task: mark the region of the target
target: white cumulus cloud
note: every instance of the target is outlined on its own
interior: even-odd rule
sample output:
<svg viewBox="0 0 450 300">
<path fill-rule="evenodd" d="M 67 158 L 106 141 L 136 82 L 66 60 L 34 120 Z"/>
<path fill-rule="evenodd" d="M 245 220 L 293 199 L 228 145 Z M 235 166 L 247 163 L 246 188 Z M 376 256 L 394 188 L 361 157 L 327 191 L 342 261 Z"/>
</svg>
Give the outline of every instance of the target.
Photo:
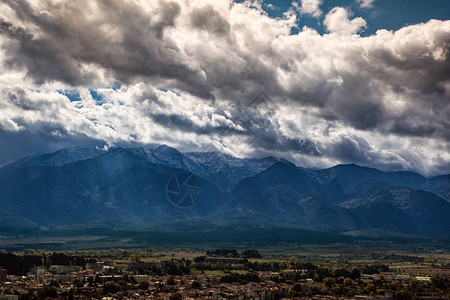
<svg viewBox="0 0 450 300">
<path fill-rule="evenodd" d="M 324 24 L 327 30 L 331 33 L 336 33 L 346 35 L 355 34 L 362 30 L 362 29 L 366 28 L 367 24 L 363 18 L 359 17 L 354 18 L 350 20 L 352 14 L 348 9 L 341 7 L 335 7 L 327 14 L 324 20 Z"/>
<path fill-rule="evenodd" d="M 323 14 L 320 8 L 321 4 L 322 6 L 323 0 L 301 0 L 301 4 L 299 7 L 300 13 L 303 14 L 308 14 L 313 16 L 316 17 L 316 18 L 321 16 Z"/>
</svg>

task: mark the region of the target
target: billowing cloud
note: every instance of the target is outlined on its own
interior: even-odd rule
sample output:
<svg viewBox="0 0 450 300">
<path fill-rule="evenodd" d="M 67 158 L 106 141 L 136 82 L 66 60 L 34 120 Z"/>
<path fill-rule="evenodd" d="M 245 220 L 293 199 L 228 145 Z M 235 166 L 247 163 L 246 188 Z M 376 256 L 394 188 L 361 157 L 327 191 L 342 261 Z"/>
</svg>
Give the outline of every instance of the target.
<svg viewBox="0 0 450 300">
<path fill-rule="evenodd" d="M 300 13 L 303 14 L 308 14 L 313 16 L 316 17 L 316 18 L 321 16 L 322 12 L 320 8 L 320 5 L 321 7 L 323 1 L 321 0 L 301 0 L 301 4 L 299 7 Z"/>
<path fill-rule="evenodd" d="M 279 155 L 305 166 L 323 167 L 342 162 L 352 162 L 387 169 L 415 170 L 425 174 L 448 172 L 450 157 L 450 21 L 432 20 L 393 31 L 381 30 L 366 38 L 358 35 L 367 25 L 362 18 L 354 17 L 348 9 L 335 7 L 322 20 L 329 33 L 321 34 L 306 26 L 293 35 L 291 30 L 298 24 L 297 15 L 292 9 L 279 18 L 272 18 L 263 9 L 260 1 L 234 2 L 230 0 L 206 1 L 172 1 L 118 0 L 113 3 L 101 1 L 28 1 L 0 3 L 0 151 L 9 143 L 30 145 L 9 147 L 9 149 L 31 149 L 33 144 L 42 151 L 69 144 L 148 145 L 165 143 L 185 151 L 202 149 L 213 142 L 230 152 L 242 156 Z M 263 90 L 271 98 L 262 105 L 250 102 Z M 13 158 L 12 151 L 0 157 L 0 164 Z M 315 2 L 320 12 L 320 1 L 302 1 L 301 6 Z"/>
<path fill-rule="evenodd" d="M 344 34 L 345 35 L 355 34 L 357 33 L 366 27 L 366 22 L 363 18 L 359 17 L 350 20 L 351 12 L 350 14 L 349 10 L 341 7 L 335 7 L 325 16 L 324 24 L 329 32 L 332 33 Z"/>
</svg>

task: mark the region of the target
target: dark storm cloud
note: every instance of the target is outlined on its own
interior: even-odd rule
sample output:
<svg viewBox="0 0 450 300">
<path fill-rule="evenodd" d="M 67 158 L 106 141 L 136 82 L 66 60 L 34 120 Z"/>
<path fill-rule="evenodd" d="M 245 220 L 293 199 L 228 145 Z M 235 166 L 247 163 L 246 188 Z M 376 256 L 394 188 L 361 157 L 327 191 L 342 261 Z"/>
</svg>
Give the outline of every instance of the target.
<svg viewBox="0 0 450 300">
<path fill-rule="evenodd" d="M 177 79 L 176 87 L 204 97 L 211 97 L 210 90 L 197 72 L 192 70 L 180 61 L 179 50 L 174 42 L 163 38 L 165 28 L 173 26 L 181 8 L 176 2 L 160 2 L 157 15 L 147 15 L 137 6 L 129 5 L 124 1 L 96 1 L 99 11 L 89 12 L 89 1 L 79 1 L 70 5 L 48 4 L 49 14 L 39 14 L 24 1 L 10 3 L 10 7 L 16 11 L 21 21 L 30 22 L 39 28 L 39 35 L 34 35 L 3 21 L 2 32 L 10 37 L 15 42 L 7 46 L 10 54 L 27 67 L 29 75 L 39 84 L 49 80 L 60 80 L 72 85 L 90 85 L 96 82 L 96 73 L 81 69 L 79 64 L 91 64 L 113 71 L 117 80 L 129 83 L 139 76 L 150 77 L 156 80 L 160 78 Z M 98 14 L 96 19 L 89 18 L 92 13 Z M 116 31 L 116 35 L 112 36 L 109 30 Z"/>
<path fill-rule="evenodd" d="M 251 141 L 251 147 L 257 150 L 261 150 L 284 153 L 285 152 L 292 152 L 300 154 L 315 156 L 319 156 L 321 155 L 320 151 L 313 141 L 307 138 L 294 138 L 283 135 L 279 133 L 279 129 L 276 122 L 273 118 L 266 114 L 258 115 L 254 110 L 249 114 L 242 114 L 240 119 L 236 122 L 244 128 L 247 135 Z"/>
<path fill-rule="evenodd" d="M 25 66 L 28 71 L 28 75 L 32 77 L 37 83 L 41 84 L 48 80 L 60 80 L 68 83 L 72 85 L 77 85 L 89 81 L 94 81 L 94 77 L 90 76 L 83 78 L 76 60 L 68 56 L 59 49 L 60 45 L 56 45 L 56 41 L 40 39 L 33 39 L 33 35 L 27 32 L 22 28 L 16 28 L 10 23 L 3 21 L 1 23 L 0 32 L 12 38 L 16 42 L 5 46 L 11 56 L 10 61 L 16 66 L 21 67 Z"/>
<path fill-rule="evenodd" d="M 207 6 L 195 9 L 190 16 L 192 25 L 196 28 L 206 30 L 219 35 L 228 35 L 230 31 L 230 25 L 227 20 L 225 20 L 212 6 L 208 5 Z"/>
<path fill-rule="evenodd" d="M 325 149 L 323 150 L 323 154 L 327 157 L 332 157 L 343 164 L 353 163 L 364 166 L 372 166 L 387 171 L 393 171 L 404 170 L 405 166 L 399 161 L 399 157 L 392 155 L 384 155 L 373 149 L 369 143 L 364 138 L 355 136 L 341 136 L 340 140 L 330 145 Z M 408 161 L 415 161 L 416 157 L 411 157 Z M 422 165 L 422 173 L 425 172 Z"/>
<path fill-rule="evenodd" d="M 347 163 L 352 162 L 361 164 L 365 164 L 370 158 L 369 154 L 372 149 L 371 148 L 367 141 L 361 138 L 348 136 L 343 136 L 345 137 L 341 137 L 341 141 L 332 145 L 328 151 L 330 152 L 329 154 L 342 161 Z"/>
<path fill-rule="evenodd" d="M 248 145 L 256 150 L 264 150 L 282 153 L 287 152 L 293 152 L 307 155 L 316 156 L 322 155 L 317 145 L 308 138 L 294 138 L 280 135 L 277 123 L 272 117 L 270 113 L 260 113 L 253 107 L 235 108 L 231 112 L 232 117 L 228 119 L 229 123 L 225 123 L 218 126 L 212 126 L 210 122 L 203 122 L 203 124 L 198 124 L 193 121 L 187 116 L 172 114 L 150 114 L 149 117 L 156 123 L 167 128 L 193 134 L 204 135 L 219 139 L 230 138 L 233 143 L 233 138 L 245 138 Z M 224 111 L 216 110 L 214 113 L 221 116 L 226 119 Z M 224 146 L 233 146 L 224 141 Z"/>
<path fill-rule="evenodd" d="M 396 134 L 404 136 L 406 135 L 424 137 L 433 135 L 436 132 L 437 128 L 431 124 L 418 124 L 413 121 L 415 120 L 411 120 L 405 119 L 407 120 L 403 120 L 400 122 L 395 122 L 391 129 L 391 131 L 396 133 Z"/>
<path fill-rule="evenodd" d="M 40 34 L 33 34 L 22 28 L 8 25 L 22 34 L 13 34 L 9 28 L 2 31 L 15 41 L 7 46 L 10 53 L 16 60 L 27 67 L 29 75 L 38 83 L 53 80 L 60 80 L 74 86 L 95 84 L 98 79 L 98 74 L 82 68 L 80 64 L 91 64 L 114 72 L 115 79 L 127 83 L 131 82 L 140 77 L 148 77 L 155 81 L 160 80 L 173 87 L 207 98 L 212 98 L 213 89 L 218 89 L 218 94 L 230 98 L 235 97 L 244 99 L 265 87 L 268 91 L 277 89 L 273 69 L 266 66 L 263 60 L 251 54 L 232 50 L 236 54 L 238 59 L 246 62 L 244 67 L 249 71 L 236 73 L 231 65 L 222 64 L 216 59 L 210 61 L 211 57 L 204 57 L 202 69 L 191 69 L 183 58 L 183 50 L 178 48 L 176 41 L 164 35 L 165 29 L 174 27 L 180 12 L 180 6 L 177 2 L 161 1 L 155 9 L 156 15 L 145 13 L 138 5 L 131 5 L 126 1 L 95 1 L 98 11 L 93 10 L 88 0 L 70 4 L 66 3 L 58 5 L 46 2 L 47 13 L 40 14 L 33 10 L 27 1 L 9 3 L 21 21 L 29 22 L 38 28 Z M 230 24 L 210 4 L 193 10 L 190 16 L 191 25 L 200 30 L 205 30 L 226 37 L 230 32 Z M 226 48 L 237 47 L 230 41 Z M 95 19 L 90 18 L 92 14 L 96 15 Z M 206 72 L 206 79 L 201 73 Z"/>
<path fill-rule="evenodd" d="M 373 62 L 373 66 L 378 66 L 378 70 L 374 68 L 374 75 L 381 79 L 389 79 L 385 82 L 398 91 L 402 91 L 406 88 L 411 88 L 424 95 L 429 95 L 435 93 L 439 95 L 443 95 L 444 91 L 441 84 L 450 79 L 450 72 L 449 68 L 450 62 L 450 36 L 447 34 L 436 36 L 436 42 L 442 46 L 442 55 L 446 58 L 440 59 L 435 59 L 433 49 L 423 47 L 423 45 L 413 45 L 401 56 L 390 49 L 375 49 L 370 52 L 370 57 Z M 398 76 L 400 72 L 406 72 L 416 76 L 407 76 L 409 77 Z M 389 72 L 384 68 L 390 68 L 398 72 Z"/>
<path fill-rule="evenodd" d="M 210 135 L 219 134 L 229 128 L 226 126 L 219 126 L 215 127 L 209 124 L 202 126 L 196 124 L 189 118 L 174 114 L 169 115 L 161 114 L 156 114 L 148 116 L 156 123 L 171 129 L 203 135 Z M 232 133 L 239 134 L 238 130 L 233 130 Z"/>
<path fill-rule="evenodd" d="M 5 96 L 6 100 L 13 104 L 18 108 L 27 111 L 46 110 L 54 113 L 58 113 L 54 110 L 55 104 L 51 102 L 41 100 L 35 101 L 31 99 L 27 96 L 26 92 L 23 88 L 17 87 L 7 91 Z"/>
<path fill-rule="evenodd" d="M 359 74 L 354 75 L 346 73 L 341 75 L 343 81 L 341 86 L 339 89 L 339 95 L 335 97 L 330 110 L 329 113 L 334 114 L 336 118 L 348 123 L 354 128 L 364 130 L 372 130 L 377 128 L 378 124 L 383 121 L 384 115 L 383 106 L 379 99 L 374 99 L 377 95 L 370 86 L 370 81 Z M 329 102 L 329 97 L 327 96 L 320 101 Z M 327 111 L 326 107 L 323 111 Z"/>
</svg>

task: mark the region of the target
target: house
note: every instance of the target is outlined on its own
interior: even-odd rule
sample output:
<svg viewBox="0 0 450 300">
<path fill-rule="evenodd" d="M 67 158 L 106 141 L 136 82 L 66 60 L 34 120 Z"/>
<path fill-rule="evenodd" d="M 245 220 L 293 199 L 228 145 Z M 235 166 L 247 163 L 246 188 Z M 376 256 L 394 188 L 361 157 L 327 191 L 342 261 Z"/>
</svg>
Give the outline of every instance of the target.
<svg viewBox="0 0 450 300">
<path fill-rule="evenodd" d="M 44 275 L 47 270 L 45 267 L 41 266 L 38 266 L 33 268 L 29 271 L 34 275 L 39 276 Z"/>
<path fill-rule="evenodd" d="M 91 270 L 95 272 L 99 272 L 104 270 L 102 269 L 106 266 L 114 266 L 114 263 L 111 261 L 104 261 L 102 262 L 98 262 L 86 263 L 86 265 L 85 269 L 87 270 Z"/>
<path fill-rule="evenodd" d="M 83 270 L 84 269 L 80 266 L 68 266 L 56 265 L 52 265 L 51 267 L 50 265 L 49 271 L 54 274 L 69 274 L 73 272 L 79 272 Z"/>
<path fill-rule="evenodd" d="M 419 281 L 422 281 L 431 282 L 431 278 L 430 277 L 422 276 L 416 276 L 415 279 Z"/>
</svg>

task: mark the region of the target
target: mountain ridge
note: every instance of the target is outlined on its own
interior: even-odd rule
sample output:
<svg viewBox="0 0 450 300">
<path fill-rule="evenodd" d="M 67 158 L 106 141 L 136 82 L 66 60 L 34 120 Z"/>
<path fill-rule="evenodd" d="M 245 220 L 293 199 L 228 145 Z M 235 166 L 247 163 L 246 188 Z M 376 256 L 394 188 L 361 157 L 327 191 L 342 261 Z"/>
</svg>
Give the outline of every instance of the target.
<svg viewBox="0 0 450 300">
<path fill-rule="evenodd" d="M 125 227 L 168 226 L 181 223 L 240 224 L 271 225 L 300 228 L 308 230 L 346 232 L 383 232 L 388 230 L 399 234 L 449 237 L 450 204 L 448 197 L 450 189 L 448 175 L 427 178 L 413 172 L 386 172 L 353 164 L 336 166 L 321 170 L 315 170 L 298 167 L 286 160 L 274 157 L 243 159 L 217 153 L 184 153 L 165 145 L 154 149 L 117 147 L 106 150 L 77 148 L 73 149 L 62 149 L 52 153 L 26 157 L 0 168 L 0 213 L 9 216 L 6 221 L 0 220 L 0 225 L 11 230 L 13 221 L 27 227 L 69 227 L 74 224 L 81 226 Z M 200 198 L 192 200 L 193 207 L 182 208 L 173 203 L 167 189 L 178 188 L 173 182 L 178 173 L 195 178 L 198 186 L 188 187 L 197 189 Z"/>
</svg>

